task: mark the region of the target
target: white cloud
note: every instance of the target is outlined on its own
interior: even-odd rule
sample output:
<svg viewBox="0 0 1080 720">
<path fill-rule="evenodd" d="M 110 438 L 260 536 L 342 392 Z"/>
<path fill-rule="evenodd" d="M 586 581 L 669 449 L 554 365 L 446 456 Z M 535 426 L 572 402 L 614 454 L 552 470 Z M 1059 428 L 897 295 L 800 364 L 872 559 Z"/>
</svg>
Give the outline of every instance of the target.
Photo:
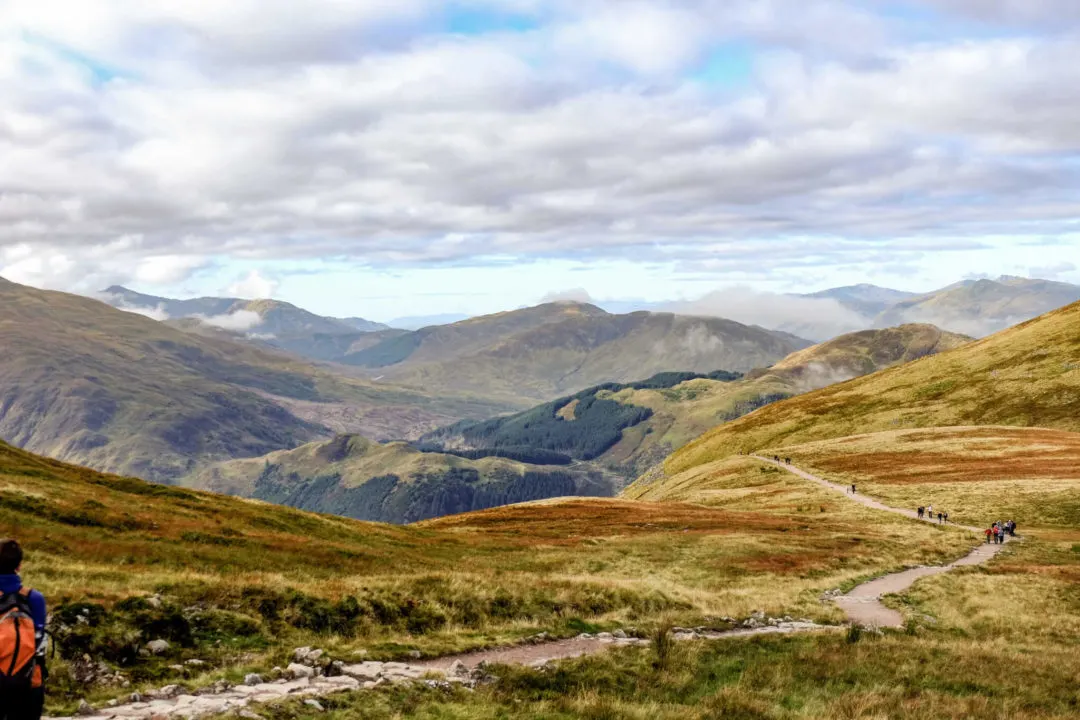
<svg viewBox="0 0 1080 720">
<path fill-rule="evenodd" d="M 683 314 L 722 317 L 746 324 L 788 332 L 807 339 L 821 341 L 842 334 L 871 327 L 873 320 L 845 307 L 834 299 L 801 297 L 757 291 L 748 287 L 735 287 L 712 292 L 697 300 L 672 303 L 663 309 Z"/>
<path fill-rule="evenodd" d="M 381 268 L 560 258 L 680 262 L 719 279 L 769 262 L 787 270 L 867 262 L 927 268 L 928 243 L 1024 233 L 1063 237 L 1080 213 L 1080 172 L 1072 158 L 1080 144 L 1080 36 L 1073 32 L 1080 5 L 1062 0 L 927 0 L 921 2 L 961 17 L 1008 25 L 1009 33 L 971 32 L 967 23 L 920 25 L 882 0 L 652 0 L 534 0 L 469 2 L 468 7 L 524 12 L 537 22 L 530 31 L 451 36 L 437 30 L 448 5 L 431 0 L 311 1 L 301 14 L 291 2 L 178 3 L 173 0 L 7 0 L 0 12 L 0 270 L 19 282 L 70 289 L 95 289 L 114 283 L 176 286 L 212 263 L 331 257 Z M 256 273 L 237 282 L 230 294 L 264 298 L 277 292 L 276 282 Z M 694 74 L 713 52 L 732 83 L 704 81 Z"/>
<path fill-rule="evenodd" d="M 193 316 L 204 324 L 234 332 L 246 332 L 260 325 L 263 320 L 260 314 L 254 311 L 246 310 L 239 310 L 232 313 L 212 316 L 197 315 Z"/>
<path fill-rule="evenodd" d="M 116 308 L 120 310 L 144 316 L 157 321 L 164 321 L 169 319 L 169 315 L 161 304 L 155 307 L 137 307 L 124 303 L 109 302 Z"/>
<path fill-rule="evenodd" d="M 561 302 L 582 303 L 592 304 L 594 302 L 589 292 L 583 288 L 574 288 L 565 290 L 549 292 L 540 299 L 539 303 L 557 303 Z"/>
<path fill-rule="evenodd" d="M 272 298 L 275 294 L 279 284 L 277 280 L 265 277 L 257 270 L 252 270 L 246 276 L 239 279 L 224 289 L 225 295 L 247 299 L 265 299 Z"/>
</svg>

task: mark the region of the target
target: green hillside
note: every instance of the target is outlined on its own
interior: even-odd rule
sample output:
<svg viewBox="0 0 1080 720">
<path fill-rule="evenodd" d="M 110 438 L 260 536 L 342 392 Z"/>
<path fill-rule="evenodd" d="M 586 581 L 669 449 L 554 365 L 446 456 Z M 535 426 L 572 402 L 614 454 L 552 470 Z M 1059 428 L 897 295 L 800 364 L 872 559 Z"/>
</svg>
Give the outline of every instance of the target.
<svg viewBox="0 0 1080 720">
<path fill-rule="evenodd" d="M 631 479 L 708 430 L 772 402 L 964 344 L 971 338 L 941 331 L 933 326 L 910 325 L 897 328 L 856 332 L 794 353 L 769 368 L 754 370 L 740 378 L 737 374 L 713 373 L 710 377 L 666 372 L 645 382 L 600 385 L 517 414 L 479 422 L 466 421 L 426 434 L 420 441 L 442 448 L 461 449 L 503 448 L 554 451 L 611 470 Z"/>
<path fill-rule="evenodd" d="M 37 290 L 0 279 L 0 438 L 49 456 L 160 481 L 174 481 L 202 462 L 257 455 L 306 443 L 344 429 L 368 433 L 376 438 L 414 437 L 435 426 L 466 417 L 488 417 L 506 406 L 463 399 L 434 399 L 425 394 L 334 375 L 279 354 L 222 338 L 186 333 L 137 314 L 117 310 L 104 303 L 69 294 Z"/>
<path fill-rule="evenodd" d="M 664 465 L 669 475 L 740 452 L 879 431 L 938 426 L 1003 425 L 1080 430 L 1080 304 L 1074 304 L 984 339 L 951 350 L 771 405 L 739 420 L 718 427 L 675 453 Z"/>
<path fill-rule="evenodd" d="M 252 459 L 227 461 L 208 467 L 185 482 L 195 487 L 258 499 L 303 509 L 383 522 L 404 523 L 531 500 L 574 495 L 613 496 L 623 484 L 596 469 L 532 464 L 498 457 L 467 458 L 449 454 L 422 452 L 404 443 L 379 444 L 358 436 L 344 435 L 329 441 L 315 442 L 293 450 L 280 451 Z"/>
<path fill-rule="evenodd" d="M 667 371 L 711 372 L 719 367 L 739 372 L 771 364 L 809 343 L 783 333 L 777 333 L 717 318 L 703 318 L 644 312 L 615 316 L 589 304 L 554 303 L 483 317 L 397 336 L 345 358 L 344 362 L 368 367 L 388 380 L 429 390 L 462 392 L 520 404 L 543 402 L 606 382 L 628 382 Z"/>
</svg>

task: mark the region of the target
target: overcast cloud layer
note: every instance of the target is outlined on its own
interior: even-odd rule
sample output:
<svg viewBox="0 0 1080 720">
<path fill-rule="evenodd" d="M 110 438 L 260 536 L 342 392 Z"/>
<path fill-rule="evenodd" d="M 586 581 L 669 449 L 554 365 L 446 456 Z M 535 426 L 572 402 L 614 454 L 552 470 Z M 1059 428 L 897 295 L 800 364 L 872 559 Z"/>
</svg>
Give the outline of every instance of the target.
<svg viewBox="0 0 1080 720">
<path fill-rule="evenodd" d="M 677 274 L 723 283 L 834 266 L 891 266 L 915 275 L 938 255 L 1031 244 L 1030 266 L 1071 266 L 1061 277 L 1076 281 L 1080 180 L 1080 5 L 1076 0 L 460 0 L 364 0 L 184 2 L 171 0 L 5 0 L 0 12 L 0 274 L 19 282 L 89 292 L 114 283 L 177 289 L 207 268 L 235 268 L 232 291 L 250 296 L 277 292 L 284 262 L 328 261 L 401 273 L 446 264 L 477 266 L 563 261 L 667 263 Z M 252 270 L 272 261 L 280 275 Z"/>
</svg>

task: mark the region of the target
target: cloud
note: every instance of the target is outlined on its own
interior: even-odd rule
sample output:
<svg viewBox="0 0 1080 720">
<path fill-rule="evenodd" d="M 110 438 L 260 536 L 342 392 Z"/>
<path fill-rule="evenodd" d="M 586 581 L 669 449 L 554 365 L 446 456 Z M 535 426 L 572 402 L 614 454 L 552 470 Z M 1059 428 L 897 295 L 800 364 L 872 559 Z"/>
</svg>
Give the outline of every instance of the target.
<svg viewBox="0 0 1080 720">
<path fill-rule="evenodd" d="M 108 302 L 114 307 L 120 310 L 144 316 L 157 321 L 164 321 L 170 318 L 163 305 L 159 305 L 155 307 L 138 307 L 122 302 L 117 302 L 114 295 Z"/>
<path fill-rule="evenodd" d="M 428 0 L 349 3 L 313 0 L 298 14 L 289 2 L 174 3 L 170 0 L 118 1 L 7 0 L 0 16 L 0 272 L 39 286 L 91 289 L 116 282 L 174 286 L 219 259 L 257 261 L 332 257 L 379 268 L 571 258 L 681 261 L 718 276 L 731 270 L 717 259 L 738 249 L 744 265 L 796 268 L 852 264 L 878 252 L 883 265 L 928 256 L 919 243 L 1022 234 L 1065 235 L 1080 212 L 1077 196 L 1080 98 L 1080 5 L 1070 0 L 938 0 L 898 3 L 828 0 L 583 0 L 471 0 L 469 10 L 517 14 L 529 20 L 521 31 L 447 32 L 447 4 Z M 277 284 L 254 271 L 232 295 L 270 297 Z M 971 22 L 999 24 L 1005 32 L 989 32 Z"/>
<path fill-rule="evenodd" d="M 561 302 L 572 303 L 583 303 L 592 304 L 593 300 L 588 291 L 583 288 L 575 288 L 566 290 L 549 292 L 540 299 L 540 303 L 557 303 Z"/>
<path fill-rule="evenodd" d="M 252 270 L 244 277 L 229 285 L 224 291 L 228 295 L 248 299 L 263 299 L 272 298 L 275 294 L 279 283 L 275 280 L 264 276 L 257 270 Z"/>
<path fill-rule="evenodd" d="M 212 316 L 198 315 L 191 316 L 207 325 L 234 332 L 246 332 L 260 325 L 263 321 L 262 315 L 254 311 L 244 310 L 239 310 L 232 313 Z"/>
<path fill-rule="evenodd" d="M 1034 267 L 1029 268 L 1030 277 L 1044 278 L 1054 280 L 1076 273 L 1078 268 L 1075 263 L 1067 261 L 1063 261 L 1050 265 Z"/>
<path fill-rule="evenodd" d="M 683 314 L 726 318 L 749 325 L 755 325 L 769 329 L 785 331 L 810 340 L 821 341 L 846 333 L 869 328 L 873 320 L 843 306 L 837 300 L 822 298 L 810 298 L 757 291 L 747 287 L 735 287 L 712 292 L 696 300 L 673 303 L 665 306 L 665 310 Z"/>
</svg>

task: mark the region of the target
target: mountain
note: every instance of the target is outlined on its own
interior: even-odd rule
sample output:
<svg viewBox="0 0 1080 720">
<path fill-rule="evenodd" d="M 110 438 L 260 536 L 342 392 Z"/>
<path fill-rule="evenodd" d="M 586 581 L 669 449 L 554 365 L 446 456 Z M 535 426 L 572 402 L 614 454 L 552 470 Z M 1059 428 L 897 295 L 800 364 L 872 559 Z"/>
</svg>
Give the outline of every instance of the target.
<svg viewBox="0 0 1080 720">
<path fill-rule="evenodd" d="M 461 398 L 435 398 L 426 394 L 335 375 L 284 355 L 225 338 L 190 334 L 131 312 L 117 310 L 104 303 L 75 295 L 37 290 L 0 279 L 0 436 L 19 446 L 57 458 L 158 481 L 176 481 L 201 462 L 258 455 L 296 446 L 343 431 L 361 432 L 377 438 L 414 437 L 431 428 L 464 417 L 486 417 L 506 406 Z"/>
<path fill-rule="evenodd" d="M 461 313 L 443 313 L 439 314 L 396 317 L 387 323 L 390 327 L 411 330 L 417 330 L 431 326 L 449 324 L 462 321 L 467 319 L 471 316 Z"/>
<path fill-rule="evenodd" d="M 912 293 L 865 284 L 834 288 L 808 294 L 785 296 L 792 300 L 788 304 L 776 299 L 766 304 L 767 327 L 821 340 L 836 334 L 837 330 L 889 327 L 913 323 L 932 324 L 950 331 L 979 338 L 1080 300 L 1080 286 L 1059 282 L 1002 275 L 999 279 L 966 280 L 928 293 Z"/>
<path fill-rule="evenodd" d="M 389 381 L 433 391 L 464 392 L 522 405 L 548 400 L 601 383 L 630 381 L 665 371 L 710 372 L 717 369 L 744 371 L 769 364 L 810 343 L 794 337 L 717 318 L 703 318 L 644 312 L 616 316 L 590 304 L 562 302 L 475 318 L 394 337 L 343 358 L 342 362 L 364 367 Z"/>
<path fill-rule="evenodd" d="M 867 317 L 874 317 L 901 302 L 916 296 L 916 293 L 891 289 L 868 284 L 855 285 L 833 288 L 813 293 L 796 295 L 800 297 L 818 299 L 830 299 L 835 300 L 845 307 Z"/>
<path fill-rule="evenodd" d="M 627 384 L 605 384 L 542 405 L 525 412 L 484 421 L 465 421 L 425 434 L 419 442 L 437 447 L 458 449 L 527 448 L 559 452 L 632 478 L 711 428 L 737 418 L 767 404 L 965 344 L 972 339 L 925 325 L 909 325 L 895 328 L 857 332 L 793 353 L 768 369 L 756 369 L 742 376 L 720 373 L 696 377 L 689 373 L 665 373 L 645 381 Z"/>
<path fill-rule="evenodd" d="M 985 279 L 965 281 L 932 293 L 908 298 L 879 313 L 875 320 L 878 325 L 885 325 L 906 322 L 927 322 L 978 337 L 987 335 L 1080 300 L 1080 286 L 1053 281 L 1004 276 L 996 280 Z"/>
<path fill-rule="evenodd" d="M 566 464 L 538 465 L 492 455 L 473 459 L 450 454 L 421 451 L 405 443 L 380 444 L 355 435 L 345 435 L 248 460 L 235 460 L 212 465 L 190 480 L 195 487 L 264 500 L 301 509 L 336 514 L 362 520 L 403 523 L 539 499 L 577 495 L 613 496 L 624 483 L 595 469 L 584 469 Z"/>
<path fill-rule="evenodd" d="M 102 298 L 110 304 L 124 310 L 141 311 L 157 319 L 168 319 L 184 329 L 202 332 L 198 325 L 233 333 L 238 337 L 292 352 L 301 356 L 321 360 L 332 360 L 348 350 L 368 333 L 391 330 L 388 326 L 357 317 L 333 318 L 320 316 L 285 302 L 267 299 L 247 300 L 236 298 L 205 297 L 182 300 L 147 295 L 119 286 L 113 286 L 103 291 Z"/>
<path fill-rule="evenodd" d="M 1076 303 L 991 336 L 954 349 L 764 407 L 736 421 L 717 427 L 673 454 L 664 464 L 664 473 L 671 476 L 741 452 L 881 431 L 942 426 L 973 426 L 998 425 L 1080 431 L 1080 303 Z"/>
</svg>

